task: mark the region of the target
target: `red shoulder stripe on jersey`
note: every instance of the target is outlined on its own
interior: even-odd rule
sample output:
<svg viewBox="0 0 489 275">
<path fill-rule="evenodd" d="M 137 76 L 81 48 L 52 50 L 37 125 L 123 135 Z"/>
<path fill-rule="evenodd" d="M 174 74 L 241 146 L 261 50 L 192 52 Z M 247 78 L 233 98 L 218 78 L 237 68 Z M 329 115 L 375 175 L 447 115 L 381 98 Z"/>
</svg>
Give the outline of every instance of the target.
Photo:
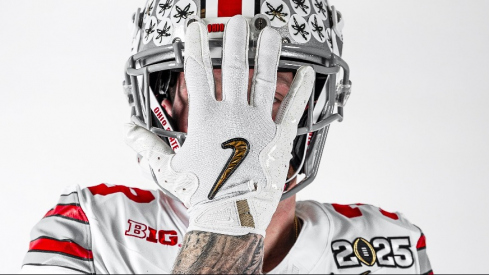
<svg viewBox="0 0 489 275">
<path fill-rule="evenodd" d="M 426 239 L 424 234 L 422 234 L 417 243 L 417 247 L 416 245 L 417 250 L 425 249 L 426 247 Z"/>
<path fill-rule="evenodd" d="M 53 216 L 58 216 L 70 219 L 84 223 L 88 224 L 88 220 L 85 214 L 82 209 L 79 205 L 75 204 L 64 205 L 58 204 L 55 208 L 47 212 L 47 214 L 43 217 L 45 218 Z"/>
<path fill-rule="evenodd" d="M 59 253 L 79 258 L 85 260 L 93 260 L 93 255 L 91 250 L 86 249 L 75 243 L 69 240 L 64 240 L 62 241 L 44 237 L 42 237 L 37 239 L 30 242 L 29 252 L 46 252 Z"/>
<path fill-rule="evenodd" d="M 397 214 L 395 213 L 388 212 L 380 208 L 379 207 L 380 212 L 385 216 L 394 220 L 398 220 L 399 218 Z"/>
<path fill-rule="evenodd" d="M 149 203 L 156 199 L 153 194 L 149 191 L 120 185 L 108 186 L 105 184 L 100 184 L 100 185 L 88 187 L 93 196 L 98 195 L 105 196 L 117 193 L 121 193 L 131 200 L 138 203 Z"/>
<path fill-rule="evenodd" d="M 336 212 L 337 212 L 348 218 L 353 218 L 362 216 L 362 213 L 360 209 L 351 207 L 350 205 L 332 204 L 332 205 Z"/>
<path fill-rule="evenodd" d="M 242 0 L 226 1 L 222 0 L 218 0 L 218 17 L 231 17 L 235 15 L 242 14 Z M 247 0 L 245 1 L 249 1 L 251 0 Z"/>
</svg>

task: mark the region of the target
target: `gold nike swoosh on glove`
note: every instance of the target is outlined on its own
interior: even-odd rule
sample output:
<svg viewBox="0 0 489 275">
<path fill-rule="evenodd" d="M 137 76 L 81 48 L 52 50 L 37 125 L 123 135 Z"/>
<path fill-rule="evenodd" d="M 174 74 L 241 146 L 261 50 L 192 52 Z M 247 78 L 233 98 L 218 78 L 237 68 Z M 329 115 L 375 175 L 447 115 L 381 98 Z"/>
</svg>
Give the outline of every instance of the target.
<svg viewBox="0 0 489 275">
<path fill-rule="evenodd" d="M 224 149 L 233 149 L 233 154 L 228 161 L 212 188 L 208 196 L 208 199 L 211 200 L 213 199 L 219 190 L 229 178 L 236 170 L 238 167 L 246 157 L 249 152 L 250 148 L 249 142 L 245 139 L 241 138 L 234 138 L 223 143 L 221 146 Z"/>
</svg>

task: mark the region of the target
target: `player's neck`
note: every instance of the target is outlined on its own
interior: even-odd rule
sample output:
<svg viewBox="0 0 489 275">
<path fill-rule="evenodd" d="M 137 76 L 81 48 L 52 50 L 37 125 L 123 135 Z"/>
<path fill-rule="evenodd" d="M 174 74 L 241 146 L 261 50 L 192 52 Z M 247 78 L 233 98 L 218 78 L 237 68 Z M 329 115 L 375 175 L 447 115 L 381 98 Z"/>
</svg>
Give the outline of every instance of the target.
<svg viewBox="0 0 489 275">
<path fill-rule="evenodd" d="M 292 197 L 280 202 L 278 206 L 277 210 L 273 216 L 270 224 L 266 231 L 266 234 L 264 246 L 264 257 L 263 272 L 267 273 L 275 268 L 286 256 L 294 244 L 296 240 L 295 214 L 295 196 Z"/>
</svg>

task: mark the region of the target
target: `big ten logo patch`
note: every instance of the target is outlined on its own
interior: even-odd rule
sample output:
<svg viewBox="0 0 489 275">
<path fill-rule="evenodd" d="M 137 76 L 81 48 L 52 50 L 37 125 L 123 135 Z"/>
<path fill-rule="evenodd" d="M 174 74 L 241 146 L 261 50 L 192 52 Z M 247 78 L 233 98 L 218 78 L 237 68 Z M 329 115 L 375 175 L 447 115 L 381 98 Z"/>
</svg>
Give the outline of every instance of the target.
<svg viewBox="0 0 489 275">
<path fill-rule="evenodd" d="M 125 232 L 125 236 L 133 237 L 146 240 L 148 242 L 154 243 L 158 243 L 169 246 L 173 246 L 177 245 L 178 241 L 178 233 L 174 230 L 157 230 L 150 227 L 145 224 L 129 220 L 128 219 L 128 228 Z"/>
<path fill-rule="evenodd" d="M 411 249 L 411 245 L 409 237 L 392 237 L 388 238 L 380 237 L 375 237 L 370 242 L 363 238 L 357 238 L 351 243 L 346 240 L 337 240 L 332 243 L 332 250 L 337 267 L 341 269 L 359 267 L 363 264 L 367 266 L 372 266 L 376 263 L 379 267 L 408 268 L 414 264 L 414 258 Z"/>
</svg>

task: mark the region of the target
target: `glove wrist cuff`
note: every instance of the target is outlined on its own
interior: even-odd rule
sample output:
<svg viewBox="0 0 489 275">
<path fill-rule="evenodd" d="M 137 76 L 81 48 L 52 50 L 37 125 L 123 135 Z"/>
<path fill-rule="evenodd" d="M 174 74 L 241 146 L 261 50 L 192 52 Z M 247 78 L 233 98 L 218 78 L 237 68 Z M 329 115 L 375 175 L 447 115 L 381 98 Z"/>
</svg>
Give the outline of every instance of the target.
<svg viewBox="0 0 489 275">
<path fill-rule="evenodd" d="M 265 236 L 266 229 L 276 208 L 276 202 L 265 201 L 252 197 L 247 195 L 230 199 L 212 204 L 214 205 L 205 204 L 193 207 L 189 211 L 190 218 L 189 231 L 196 230 L 216 233 L 228 235 L 245 235 L 250 233 Z M 268 205 L 275 204 L 270 207 L 271 211 L 268 211 L 260 206 L 264 205 Z"/>
</svg>

